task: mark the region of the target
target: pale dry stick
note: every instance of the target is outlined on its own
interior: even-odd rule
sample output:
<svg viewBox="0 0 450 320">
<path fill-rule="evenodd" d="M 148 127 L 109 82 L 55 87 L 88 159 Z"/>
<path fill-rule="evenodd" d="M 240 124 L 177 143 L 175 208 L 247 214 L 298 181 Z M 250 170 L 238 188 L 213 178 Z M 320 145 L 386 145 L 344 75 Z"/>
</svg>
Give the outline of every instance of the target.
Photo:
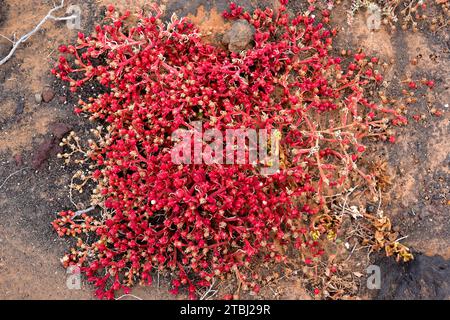
<svg viewBox="0 0 450 320">
<path fill-rule="evenodd" d="M 213 290 L 212 288 L 213 288 L 215 284 L 215 280 L 214 278 L 210 286 L 206 292 L 200 297 L 200 300 L 206 300 L 208 298 L 212 298 L 216 293 L 217 295 L 217 290 Z M 211 293 L 209 292 L 212 292 L 212 294 L 211 296 L 207 296 Z"/>
<path fill-rule="evenodd" d="M 342 211 L 341 214 L 343 215 L 345 211 L 348 199 L 348 198 L 354 191 L 355 190 L 360 186 L 358 185 L 354 187 L 349 189 L 344 198 L 344 203 L 342 207 Z"/>
<path fill-rule="evenodd" d="M 402 237 L 401 237 L 394 241 L 394 243 L 398 242 L 398 243 L 403 240 L 408 238 L 410 236 L 407 235 Z"/>
<path fill-rule="evenodd" d="M 337 193 L 332 195 L 326 196 L 324 196 L 325 199 L 334 198 L 340 197 L 344 194 L 340 193 Z"/>
<path fill-rule="evenodd" d="M 1 34 L 0 33 L 0 37 L 4 38 L 5 39 L 13 44 L 15 43 L 14 40 L 12 40 L 9 38 Z"/>
<path fill-rule="evenodd" d="M 270 289 L 275 297 L 279 295 L 278 294 L 273 288 L 269 286 L 268 288 Z"/>
<path fill-rule="evenodd" d="M 378 198 L 379 202 L 378 201 L 377 215 L 380 217 L 382 217 L 382 213 L 381 215 L 380 211 L 382 199 L 381 194 L 381 189 L 378 189 L 378 196 L 379 200 Z"/>
<path fill-rule="evenodd" d="M 352 256 L 357 246 L 357 244 L 355 244 L 352 249 L 349 255 L 344 262 L 347 262 Z"/>
<path fill-rule="evenodd" d="M 130 294 L 125 294 L 115 299 L 116 300 L 120 300 L 125 297 L 131 297 L 137 300 L 143 300 L 143 299 L 137 296 Z"/>
<path fill-rule="evenodd" d="M 11 178 L 17 174 L 27 169 L 28 169 L 30 168 L 26 167 L 24 168 L 23 168 L 9 175 L 3 182 L 0 186 L 0 189 L 8 182 L 10 178 Z"/>
<path fill-rule="evenodd" d="M 56 50 L 54 48 L 47 56 L 48 59 Z"/>
<path fill-rule="evenodd" d="M 353 234 L 359 231 L 355 229 L 354 229 L 350 231 L 346 234 L 345 239 L 346 243 L 347 241 L 347 240 L 351 238 L 352 236 L 353 238 Z"/>
<path fill-rule="evenodd" d="M 284 275 L 278 278 L 269 280 L 266 284 L 262 285 L 261 288 L 262 289 L 270 285 L 280 281 L 286 278 L 289 280 L 291 277 L 296 276 L 297 276 L 300 271 L 303 271 L 299 269 L 297 270 L 295 270 L 289 275 L 284 274 Z"/>
<path fill-rule="evenodd" d="M 84 210 L 80 210 L 74 213 L 73 217 L 72 218 L 72 219 L 86 213 L 88 213 L 94 210 L 95 210 L 95 206 L 91 206 L 93 207 L 90 207 Z"/>
<path fill-rule="evenodd" d="M 73 199 L 73 188 L 74 176 L 71 179 L 71 183 L 69 189 L 69 198 L 70 202 L 74 205 L 74 207 L 78 209 L 78 205 L 76 204 L 75 203 Z"/>
<path fill-rule="evenodd" d="M 449 22 L 447 20 L 446 23 L 441 26 L 435 30 L 434 34 L 436 34 L 439 30 L 448 26 Z"/>
<path fill-rule="evenodd" d="M 76 15 L 69 16 L 65 17 L 57 17 L 53 16 L 53 13 L 63 8 L 64 6 L 64 0 L 61 0 L 60 4 L 49 11 L 45 17 L 38 23 L 34 29 L 20 37 L 18 41 L 13 41 L 5 36 L 1 36 L 14 44 L 8 55 L 1 60 L 0 61 L 0 66 L 4 64 L 13 56 L 15 52 L 21 44 L 25 42 L 33 35 L 38 31 L 39 31 L 43 24 L 49 20 L 60 21 L 64 21 L 71 20 L 77 17 Z"/>
<path fill-rule="evenodd" d="M 370 260 L 370 255 L 373 251 L 372 247 L 370 246 L 367 251 L 367 257 L 366 255 L 367 261 L 368 263 Z"/>
</svg>

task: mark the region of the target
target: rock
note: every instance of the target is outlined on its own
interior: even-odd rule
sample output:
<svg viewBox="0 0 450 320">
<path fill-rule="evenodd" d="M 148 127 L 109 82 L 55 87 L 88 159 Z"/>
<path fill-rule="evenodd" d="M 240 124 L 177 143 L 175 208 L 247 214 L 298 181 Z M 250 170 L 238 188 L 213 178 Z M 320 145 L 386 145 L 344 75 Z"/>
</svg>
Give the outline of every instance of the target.
<svg viewBox="0 0 450 320">
<path fill-rule="evenodd" d="M 54 90 L 50 87 L 45 87 L 42 92 L 42 98 L 45 103 L 49 103 L 55 96 L 55 94 Z"/>
<path fill-rule="evenodd" d="M 23 98 L 21 97 L 20 97 L 17 102 L 16 106 L 15 115 L 17 116 L 22 114 L 24 110 L 25 106 L 25 102 Z"/>
<path fill-rule="evenodd" d="M 55 123 L 50 126 L 50 134 L 35 150 L 31 162 L 33 169 L 37 170 L 42 166 L 47 159 L 61 151 L 61 149 L 59 146 L 59 142 L 72 128 L 72 126 L 67 124 L 61 123 Z"/>
<path fill-rule="evenodd" d="M 50 126 L 50 130 L 53 136 L 57 141 L 58 139 L 57 143 L 62 138 L 70 131 L 72 130 L 72 126 L 68 124 L 60 123 L 54 123 Z"/>
<path fill-rule="evenodd" d="M 423 208 L 419 213 L 419 218 L 422 219 L 426 219 L 429 215 L 430 217 L 430 213 L 429 210 L 428 210 L 425 208 Z"/>
<path fill-rule="evenodd" d="M 366 211 L 369 213 L 374 213 L 375 211 L 375 206 L 371 204 L 368 204 L 366 207 Z"/>
<path fill-rule="evenodd" d="M 41 104 L 42 100 L 42 95 L 40 94 L 35 94 L 35 101 L 37 104 Z"/>
<path fill-rule="evenodd" d="M 67 102 L 67 97 L 65 96 L 59 96 L 58 98 L 58 102 L 62 104 L 66 104 Z"/>
<path fill-rule="evenodd" d="M 40 168 L 43 164 L 50 156 L 50 154 L 55 145 L 54 140 L 54 138 L 48 137 L 35 149 L 35 150 L 33 154 L 32 160 L 31 162 L 32 168 L 36 170 Z"/>
<path fill-rule="evenodd" d="M 16 164 L 16 166 L 20 167 L 21 166 L 23 165 L 23 159 L 21 154 L 15 154 L 14 156 L 14 160 Z"/>
<path fill-rule="evenodd" d="M 384 258 L 379 262 L 381 273 L 381 288 L 376 299 L 389 300 L 446 300 L 450 299 L 450 261 L 438 256 L 427 256 L 419 253 L 415 253 L 415 259 L 407 264 L 397 263 L 392 257 Z"/>
<path fill-rule="evenodd" d="M 239 52 L 248 48 L 249 45 L 253 38 L 255 31 L 254 27 L 249 24 L 246 20 L 238 20 L 232 24 L 232 28 L 228 31 L 227 31 L 223 37 L 223 43 L 227 45 L 229 50 L 233 52 Z"/>
</svg>

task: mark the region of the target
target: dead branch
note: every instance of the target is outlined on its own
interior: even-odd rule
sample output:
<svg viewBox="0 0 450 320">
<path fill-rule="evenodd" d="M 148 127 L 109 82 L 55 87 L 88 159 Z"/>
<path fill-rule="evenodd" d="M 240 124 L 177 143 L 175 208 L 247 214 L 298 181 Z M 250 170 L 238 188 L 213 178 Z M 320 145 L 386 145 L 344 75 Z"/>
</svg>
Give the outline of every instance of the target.
<svg viewBox="0 0 450 320">
<path fill-rule="evenodd" d="M 84 210 L 80 210 L 74 213 L 74 214 L 72 218 L 73 220 L 76 217 L 81 216 L 83 214 L 88 213 L 94 210 L 95 210 L 95 208 L 97 207 L 94 206 L 90 207 Z"/>
<path fill-rule="evenodd" d="M 77 17 L 74 15 L 66 17 L 55 17 L 53 14 L 64 7 L 64 0 L 61 0 L 60 4 L 49 11 L 45 17 L 38 23 L 34 29 L 29 32 L 25 34 L 16 41 L 8 38 L 2 35 L 1 36 L 11 42 L 13 46 L 8 55 L 1 60 L 0 61 L 0 66 L 4 64 L 13 56 L 15 52 L 21 44 L 25 42 L 33 35 L 38 31 L 39 31 L 43 24 L 49 20 L 60 21 L 64 21 L 71 20 Z"/>
<path fill-rule="evenodd" d="M 114 299 L 117 300 L 121 300 L 122 298 L 129 297 L 134 298 L 136 300 L 143 300 L 143 299 L 137 296 L 130 294 L 125 294 L 117 298 Z"/>
<path fill-rule="evenodd" d="M 201 297 L 200 300 L 206 300 L 211 299 L 216 293 L 217 295 L 218 290 L 213 290 L 213 288 L 215 284 L 215 280 L 214 278 L 210 286 L 206 291 Z"/>
<path fill-rule="evenodd" d="M 27 169 L 28 169 L 28 167 L 24 167 L 26 168 L 23 168 L 9 175 L 3 182 L 0 186 L 0 190 L 8 181 L 8 180 L 17 174 Z"/>
</svg>

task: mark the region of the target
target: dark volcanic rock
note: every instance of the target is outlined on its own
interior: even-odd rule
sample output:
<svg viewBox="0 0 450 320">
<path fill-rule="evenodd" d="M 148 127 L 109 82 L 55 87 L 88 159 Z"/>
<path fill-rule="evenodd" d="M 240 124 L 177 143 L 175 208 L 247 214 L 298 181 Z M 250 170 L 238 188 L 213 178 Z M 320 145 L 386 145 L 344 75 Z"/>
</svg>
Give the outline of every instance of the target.
<svg viewBox="0 0 450 320">
<path fill-rule="evenodd" d="M 420 254 L 415 254 L 415 259 L 411 262 L 407 264 L 399 264 L 390 258 L 385 258 L 379 263 L 381 270 L 381 288 L 376 299 L 389 300 L 445 300 L 450 299 L 450 261 L 446 260 L 439 256 L 427 256 Z"/>
<path fill-rule="evenodd" d="M 55 139 L 59 141 L 62 138 L 70 131 L 72 130 L 72 126 L 67 124 L 61 123 L 55 123 L 50 126 L 50 130 Z"/>
<path fill-rule="evenodd" d="M 17 102 L 16 105 L 15 115 L 17 116 L 22 114 L 24 110 L 25 106 L 25 102 L 24 98 L 20 97 Z"/>
<path fill-rule="evenodd" d="M 53 148 L 55 147 L 54 139 L 51 137 L 47 137 L 34 151 L 31 163 L 32 164 L 32 168 L 36 170 L 40 168 L 43 164 L 49 157 Z"/>
<path fill-rule="evenodd" d="M 61 151 L 59 145 L 59 141 L 73 128 L 70 125 L 62 123 L 55 123 L 50 126 L 50 136 L 46 137 L 44 141 L 36 148 L 33 154 L 32 161 L 32 167 L 36 170 L 40 168 L 47 159 Z"/>
</svg>

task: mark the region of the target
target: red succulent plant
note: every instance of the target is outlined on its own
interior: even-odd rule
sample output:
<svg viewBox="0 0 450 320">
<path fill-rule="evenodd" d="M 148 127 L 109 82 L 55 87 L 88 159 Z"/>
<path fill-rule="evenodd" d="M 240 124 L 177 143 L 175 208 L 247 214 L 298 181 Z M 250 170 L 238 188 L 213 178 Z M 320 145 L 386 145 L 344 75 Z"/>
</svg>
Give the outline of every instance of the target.
<svg viewBox="0 0 450 320">
<path fill-rule="evenodd" d="M 76 246 L 63 259 L 64 266 L 77 265 L 97 289 L 97 297 L 111 299 L 119 289 L 127 290 L 136 283 L 151 284 L 155 270 L 173 275 L 172 293 L 186 287 L 191 298 L 196 298 L 198 288 L 210 286 L 213 279 L 234 272 L 249 289 L 259 291 L 259 286 L 248 273 L 256 259 L 283 261 L 286 257 L 280 246 L 292 245 L 306 255 L 308 264 L 324 253 L 318 241 L 327 231 L 312 224 L 312 217 L 322 211 L 326 192 L 347 186 L 351 175 L 356 174 L 372 185 L 373 178 L 358 168 L 358 160 L 366 150 L 362 139 L 372 135 L 379 135 L 392 119 L 399 125 L 407 121 L 395 111 L 382 107 L 367 97 L 365 89 L 383 81 L 377 69 L 378 60 L 368 58 L 362 53 L 343 59 L 330 54 L 336 29 L 327 29 L 329 11 L 322 12 L 322 21 L 310 14 L 289 19 L 284 0 L 277 11 L 256 9 L 252 14 L 233 4 L 224 15 L 227 19 L 245 19 L 256 29 L 252 48 L 240 53 L 232 53 L 203 41 L 198 29 L 186 19 L 174 18 L 165 25 L 158 7 L 150 14 L 130 19 L 131 13 L 119 14 L 109 6 L 105 21 L 90 35 L 79 34 L 77 44 L 60 47 L 62 56 L 53 72 L 58 78 L 69 83 L 73 92 L 93 82 L 103 86 L 104 92 L 79 103 L 75 111 L 103 124 L 105 129 L 98 141 L 91 141 L 86 156 L 96 186 L 92 193 L 92 202 L 102 208 L 101 218 L 85 213 L 75 220 L 73 211 L 61 212 L 53 224 L 59 235 L 76 237 Z M 281 167 L 274 175 L 260 175 L 261 164 L 172 164 L 170 151 L 174 144 L 170 136 L 176 129 L 189 129 L 191 121 L 201 121 L 204 129 L 214 128 L 223 131 L 231 128 L 276 129 L 281 132 Z M 316 10 L 312 3 L 309 12 Z"/>
</svg>

